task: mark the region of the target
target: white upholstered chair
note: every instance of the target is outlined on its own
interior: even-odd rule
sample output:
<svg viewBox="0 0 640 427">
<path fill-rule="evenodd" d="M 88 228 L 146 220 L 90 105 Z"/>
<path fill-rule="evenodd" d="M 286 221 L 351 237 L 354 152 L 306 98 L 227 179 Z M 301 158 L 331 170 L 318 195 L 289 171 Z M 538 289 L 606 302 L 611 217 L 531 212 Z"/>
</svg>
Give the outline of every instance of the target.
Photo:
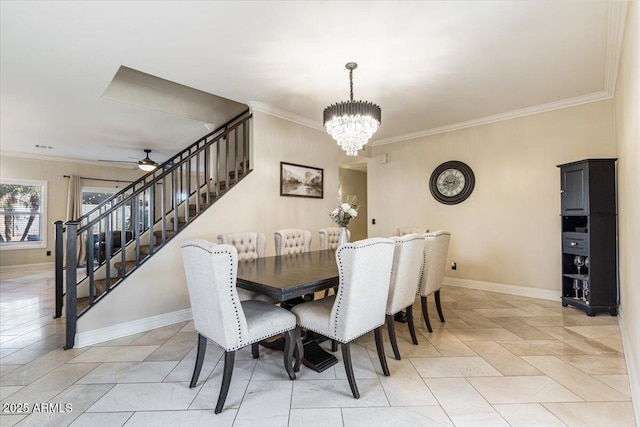
<svg viewBox="0 0 640 427">
<path fill-rule="evenodd" d="M 266 239 L 264 233 L 252 232 L 231 232 L 217 235 L 217 244 L 229 244 L 235 247 L 238 252 L 238 260 L 241 262 L 254 260 L 265 256 Z M 269 297 L 253 292 L 244 289 L 238 288 L 237 291 L 241 301 L 252 299 L 260 300 L 272 303 L 278 302 Z"/>
<path fill-rule="evenodd" d="M 409 234 L 424 234 L 429 232 L 429 230 L 425 228 L 417 227 L 402 227 L 400 228 L 396 228 L 393 235 L 396 236 L 403 236 Z"/>
<path fill-rule="evenodd" d="M 299 326 L 315 332 L 341 343 L 343 359 L 347 376 L 354 398 L 360 397 L 353 373 L 349 343 L 353 340 L 369 332 L 374 330 L 377 350 L 384 375 L 388 376 L 389 372 L 385 358 L 381 335 L 381 328 L 385 321 L 385 311 L 393 261 L 394 243 L 391 239 L 381 238 L 372 238 L 342 245 L 336 251 L 336 260 L 339 272 L 339 285 L 337 294 L 332 296 L 294 306 L 291 311 L 296 315 Z"/>
<path fill-rule="evenodd" d="M 337 249 L 338 245 L 340 231 L 340 227 L 327 227 L 319 230 L 319 235 L 320 249 L 325 250 L 329 249 L 333 250 Z M 350 238 L 350 230 L 347 229 L 347 234 L 349 240 Z"/>
<path fill-rule="evenodd" d="M 321 250 L 336 250 L 338 246 L 339 237 L 340 231 L 340 227 L 327 227 L 319 230 L 319 236 L 320 246 Z M 350 239 L 350 230 L 347 229 L 347 235 L 349 241 Z M 329 288 L 325 292 L 325 297 L 329 295 Z M 335 345 L 332 350 L 334 351 L 336 350 Z"/>
<path fill-rule="evenodd" d="M 413 319 L 413 308 L 422 272 L 426 234 L 410 234 L 400 237 L 392 237 L 395 244 L 394 258 L 387 303 L 386 310 L 386 320 L 391 344 L 396 360 L 401 359 L 396 340 L 394 322 L 394 315 L 406 309 L 407 321 L 413 344 L 418 345 Z"/>
<path fill-rule="evenodd" d="M 450 238 L 450 233 L 446 231 L 441 230 L 426 234 L 423 269 L 418 292 L 421 297 L 422 310 L 424 319 L 429 332 L 433 331 L 429 320 L 427 306 L 427 296 L 433 294 L 435 299 L 436 306 L 441 322 L 445 322 L 441 307 L 440 298 L 440 289 L 442 285 L 446 263 Z"/>
<path fill-rule="evenodd" d="M 234 246 L 238 252 L 238 260 L 240 261 L 253 260 L 257 258 L 261 258 L 265 256 L 266 239 L 264 233 L 252 232 L 231 232 L 231 233 L 218 234 L 217 239 L 218 244 L 229 244 Z"/>
<path fill-rule="evenodd" d="M 298 229 L 283 229 L 274 232 L 275 245 L 276 255 L 286 255 L 309 252 L 312 237 L 310 230 Z"/>
<path fill-rule="evenodd" d="M 241 302 L 238 297 L 236 286 L 238 255 L 234 246 L 217 244 L 203 240 L 192 240 L 182 243 L 182 254 L 188 290 L 192 308 L 195 329 L 198 333 L 198 352 L 190 387 L 195 387 L 202 367 L 208 338 L 225 350 L 223 379 L 214 413 L 222 412 L 231 380 L 236 350 L 276 335 L 284 333 L 285 339 L 284 365 L 289 378 L 293 380 L 303 351 L 295 316 L 287 310 L 262 301 L 251 300 Z M 295 369 L 291 364 L 295 345 L 297 348 L 298 358 Z"/>
</svg>

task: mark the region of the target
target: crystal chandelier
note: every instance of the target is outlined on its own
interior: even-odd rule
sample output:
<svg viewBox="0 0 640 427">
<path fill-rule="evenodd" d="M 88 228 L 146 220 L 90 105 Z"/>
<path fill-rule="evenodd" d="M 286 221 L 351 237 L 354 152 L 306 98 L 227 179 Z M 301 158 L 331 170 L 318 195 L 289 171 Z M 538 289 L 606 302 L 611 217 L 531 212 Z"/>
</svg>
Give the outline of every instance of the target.
<svg viewBox="0 0 640 427">
<path fill-rule="evenodd" d="M 364 101 L 354 101 L 353 90 L 353 70 L 357 68 L 357 64 L 353 62 L 349 62 L 344 66 L 349 70 L 350 88 L 350 100 L 330 105 L 325 108 L 323 115 L 323 122 L 325 130 L 329 133 L 346 152 L 350 156 L 356 156 L 358 152 L 368 141 L 377 130 L 381 122 L 381 110 L 378 105 Z"/>
</svg>

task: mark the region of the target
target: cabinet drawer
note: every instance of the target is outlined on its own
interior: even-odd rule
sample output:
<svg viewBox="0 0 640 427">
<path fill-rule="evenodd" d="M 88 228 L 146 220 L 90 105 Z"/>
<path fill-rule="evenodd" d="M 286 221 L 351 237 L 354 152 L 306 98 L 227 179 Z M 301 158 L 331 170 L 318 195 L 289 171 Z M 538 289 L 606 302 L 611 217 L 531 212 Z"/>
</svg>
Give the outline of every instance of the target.
<svg viewBox="0 0 640 427">
<path fill-rule="evenodd" d="M 589 255 L 589 235 L 586 233 L 568 233 L 563 233 L 563 252 L 572 254 L 581 255 Z"/>
</svg>

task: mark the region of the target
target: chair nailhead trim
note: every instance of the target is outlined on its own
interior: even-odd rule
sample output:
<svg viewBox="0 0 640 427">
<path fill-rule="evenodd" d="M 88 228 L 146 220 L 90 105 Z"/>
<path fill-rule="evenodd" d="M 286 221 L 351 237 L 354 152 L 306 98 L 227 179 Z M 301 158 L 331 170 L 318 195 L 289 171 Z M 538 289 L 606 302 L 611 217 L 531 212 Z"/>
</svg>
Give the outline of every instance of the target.
<svg viewBox="0 0 640 427">
<path fill-rule="evenodd" d="M 222 345 L 212 339 L 208 338 L 218 346 L 226 351 L 235 351 L 257 342 L 263 341 L 264 340 L 291 330 L 295 329 L 295 325 L 294 327 L 280 330 L 272 334 L 260 337 L 248 342 L 230 348 L 226 348 Z"/>
<path fill-rule="evenodd" d="M 238 310 L 237 300 L 233 297 L 233 291 L 235 284 L 232 279 L 229 284 L 230 285 L 229 290 L 232 297 L 233 306 L 235 313 L 238 331 L 238 338 L 241 343 L 243 341 L 242 336 L 240 317 Z M 211 255 L 216 254 L 228 254 L 230 264 L 234 263 L 233 262 L 233 258 L 231 253 L 227 251 L 221 250 L 214 250 L 212 251 L 207 248 L 198 245 L 193 244 L 185 245 L 181 247 L 195 247 L 203 250 Z M 230 276 L 233 277 L 233 268 L 230 268 Z M 226 351 L 231 351 L 230 349 Z"/>
<path fill-rule="evenodd" d="M 344 291 L 342 284 L 343 282 L 343 269 L 341 253 L 345 250 L 355 250 L 379 244 L 389 244 L 394 245 L 393 241 L 378 241 L 376 242 L 368 243 L 364 245 L 358 246 L 349 245 L 341 246 L 337 249 L 336 253 L 336 257 L 338 261 L 339 279 L 339 283 L 338 287 L 339 295 L 336 296 L 337 300 L 336 313 L 336 318 L 340 317 L 339 316 L 340 308 Z M 336 321 L 334 324 L 334 336 L 338 335 L 337 334 L 338 324 Z"/>
</svg>

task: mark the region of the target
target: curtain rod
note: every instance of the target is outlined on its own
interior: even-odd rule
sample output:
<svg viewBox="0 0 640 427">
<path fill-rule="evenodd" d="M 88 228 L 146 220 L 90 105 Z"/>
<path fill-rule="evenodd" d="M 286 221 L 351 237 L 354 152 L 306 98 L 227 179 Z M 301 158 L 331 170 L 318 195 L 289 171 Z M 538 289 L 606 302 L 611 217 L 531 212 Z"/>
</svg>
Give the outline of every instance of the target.
<svg viewBox="0 0 640 427">
<path fill-rule="evenodd" d="M 98 178 L 84 177 L 80 176 L 79 178 L 81 179 L 92 180 L 102 181 L 115 182 L 130 183 L 133 181 L 122 180 L 104 179 Z M 68 175 L 63 175 L 64 178 L 70 178 L 70 176 Z"/>
</svg>

